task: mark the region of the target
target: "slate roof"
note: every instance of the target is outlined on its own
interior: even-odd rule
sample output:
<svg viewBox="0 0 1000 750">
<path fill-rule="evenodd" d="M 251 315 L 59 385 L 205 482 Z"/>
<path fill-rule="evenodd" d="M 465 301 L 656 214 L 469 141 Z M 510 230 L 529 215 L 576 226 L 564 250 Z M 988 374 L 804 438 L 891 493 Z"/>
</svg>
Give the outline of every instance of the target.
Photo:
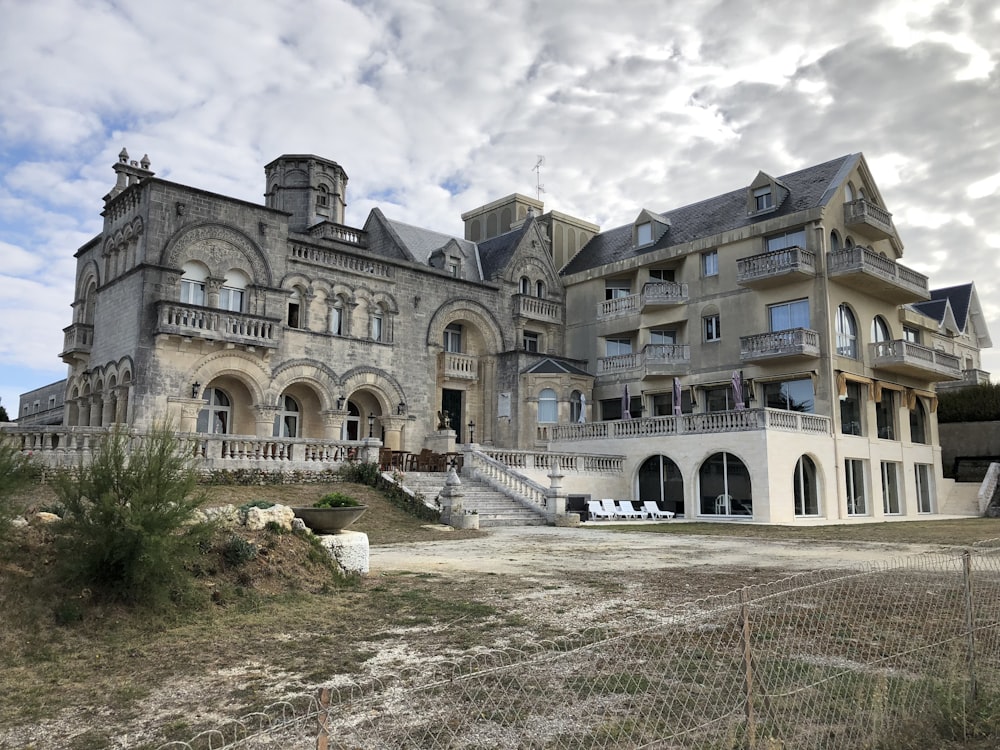
<svg viewBox="0 0 1000 750">
<path fill-rule="evenodd" d="M 470 257 L 474 257 L 476 252 L 476 243 L 467 240 L 453 237 L 446 234 L 396 221 L 387 218 L 386 222 L 390 225 L 406 249 L 416 262 L 427 265 L 431 255 L 454 240 L 468 253 Z"/>
<path fill-rule="evenodd" d="M 943 302 L 947 300 L 950 305 L 957 324 L 959 325 L 960 330 L 964 332 L 967 324 L 971 306 L 974 287 L 972 283 L 968 283 L 934 290 L 931 290 L 931 302 Z"/>
<path fill-rule="evenodd" d="M 529 217 L 520 227 L 497 236 L 478 243 L 484 278 L 488 280 L 493 278 L 506 268 L 524 235 L 528 230 L 529 226 L 534 219 Z"/>
<path fill-rule="evenodd" d="M 948 299 L 933 299 L 928 301 L 913 303 L 909 306 L 911 307 L 924 315 L 937 321 L 939 325 L 944 322 L 948 307 Z"/>
<path fill-rule="evenodd" d="M 528 367 L 523 370 L 522 374 L 572 374 L 592 377 L 591 373 L 589 373 L 582 369 L 566 362 L 547 357 Z"/>
<path fill-rule="evenodd" d="M 632 223 L 596 234 L 560 271 L 564 275 L 584 271 L 667 247 L 678 245 L 773 218 L 792 214 L 824 205 L 832 198 L 834 191 L 860 159 L 861 154 L 851 154 L 776 178 L 789 190 L 789 196 L 776 211 L 760 215 L 748 216 L 746 187 L 660 214 L 670 222 L 670 227 L 657 243 L 637 250 L 632 243 Z"/>
</svg>

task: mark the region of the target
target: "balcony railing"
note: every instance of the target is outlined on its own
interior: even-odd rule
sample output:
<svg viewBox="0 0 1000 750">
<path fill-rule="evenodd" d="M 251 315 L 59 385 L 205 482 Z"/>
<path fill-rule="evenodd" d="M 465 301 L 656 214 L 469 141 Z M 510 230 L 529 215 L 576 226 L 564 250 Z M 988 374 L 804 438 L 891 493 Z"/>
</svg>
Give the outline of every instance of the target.
<svg viewBox="0 0 1000 750">
<path fill-rule="evenodd" d="M 64 345 L 60 357 L 65 360 L 73 355 L 87 355 L 90 353 L 93 340 L 93 326 L 88 324 L 80 323 L 76 323 L 64 329 Z"/>
<path fill-rule="evenodd" d="M 863 199 L 859 199 L 844 204 L 844 219 L 846 226 L 872 239 L 878 240 L 890 237 L 895 234 L 891 213 L 873 203 Z"/>
<path fill-rule="evenodd" d="M 598 358 L 597 363 L 597 376 L 606 375 L 637 370 L 641 364 L 641 353 L 637 352 Z"/>
<path fill-rule="evenodd" d="M 297 244 L 292 244 L 289 254 L 289 258 L 325 267 L 339 269 L 354 273 L 386 278 L 393 278 L 395 274 L 395 268 L 389 264 L 354 255 L 349 253 Z"/>
<path fill-rule="evenodd" d="M 641 301 L 641 294 L 632 294 L 627 296 L 618 297 L 598 303 L 597 310 L 597 319 L 604 319 L 639 312 Z"/>
<path fill-rule="evenodd" d="M 644 284 L 641 295 L 641 308 L 667 306 L 688 303 L 688 284 L 675 282 L 658 281 Z"/>
<path fill-rule="evenodd" d="M 816 272 L 816 260 L 815 253 L 799 247 L 790 247 L 737 260 L 737 283 L 751 287 L 762 288 L 814 276 Z"/>
<path fill-rule="evenodd" d="M 886 301 L 897 304 L 930 299 L 927 277 L 879 254 L 870 248 L 859 246 L 829 252 L 828 257 L 828 273 L 840 282 L 878 296 Z"/>
<path fill-rule="evenodd" d="M 959 357 L 903 340 L 894 340 L 871 343 L 869 349 L 872 367 L 928 380 L 962 380 L 962 374 Z"/>
<path fill-rule="evenodd" d="M 741 358 L 744 362 L 792 357 L 820 357 L 820 338 L 818 332 L 803 327 L 740 337 Z"/>
<path fill-rule="evenodd" d="M 270 348 L 277 348 L 280 328 L 278 320 L 222 310 L 166 301 L 157 303 L 157 334 L 168 334 Z"/>
<path fill-rule="evenodd" d="M 478 380 L 478 359 L 475 355 L 471 355 L 451 352 L 441 352 L 440 357 L 440 366 L 445 378 L 472 381 Z"/>
<path fill-rule="evenodd" d="M 551 301 L 519 294 L 514 296 L 514 315 L 540 321 L 561 324 L 563 319 L 563 305 Z"/>
<path fill-rule="evenodd" d="M 938 382 L 936 391 L 955 390 L 972 386 L 989 384 L 990 380 L 990 373 L 976 368 L 962 370 L 962 377 L 960 381 L 946 382 Z"/>
<path fill-rule="evenodd" d="M 690 365 L 690 346 L 680 344 L 648 344 L 639 352 L 611 356 L 598 359 L 597 375 L 613 375 L 638 371 L 641 378 L 660 376 L 680 375 L 686 373 Z"/>
<path fill-rule="evenodd" d="M 618 420 L 579 424 L 564 424 L 552 425 L 552 439 L 556 441 L 597 440 L 660 437 L 681 435 L 741 432 L 746 431 L 775 430 L 827 435 L 831 434 L 831 419 L 825 416 L 777 409 L 766 408 L 671 416 L 663 416 L 626 420 Z"/>
</svg>

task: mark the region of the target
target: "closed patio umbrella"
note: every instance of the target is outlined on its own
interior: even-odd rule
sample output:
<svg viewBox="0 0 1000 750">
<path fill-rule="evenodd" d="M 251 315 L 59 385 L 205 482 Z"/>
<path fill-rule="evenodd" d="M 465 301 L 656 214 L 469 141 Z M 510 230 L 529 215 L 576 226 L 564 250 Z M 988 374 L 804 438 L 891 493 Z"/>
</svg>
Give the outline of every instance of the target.
<svg viewBox="0 0 1000 750">
<path fill-rule="evenodd" d="M 682 399 L 680 378 L 674 377 L 673 380 L 673 389 L 672 393 L 673 401 L 673 414 L 679 417 L 682 413 Z"/>
<path fill-rule="evenodd" d="M 630 397 L 628 384 L 626 383 L 623 390 L 621 410 L 622 408 L 622 419 L 631 419 L 630 406 Z"/>
<path fill-rule="evenodd" d="M 742 377 L 739 371 L 732 371 L 732 385 L 734 400 L 734 406 L 735 410 L 741 410 L 745 409 L 745 404 L 744 402 Z"/>
</svg>

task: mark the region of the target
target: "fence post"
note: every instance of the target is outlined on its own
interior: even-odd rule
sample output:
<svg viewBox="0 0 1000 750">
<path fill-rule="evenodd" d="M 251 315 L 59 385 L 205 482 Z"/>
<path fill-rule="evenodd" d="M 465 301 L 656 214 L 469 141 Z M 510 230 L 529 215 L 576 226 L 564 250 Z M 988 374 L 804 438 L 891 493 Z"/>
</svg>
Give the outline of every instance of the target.
<svg viewBox="0 0 1000 750">
<path fill-rule="evenodd" d="M 745 703 L 745 714 L 746 718 L 748 747 L 752 749 L 756 747 L 756 729 L 754 709 L 752 652 L 750 638 L 750 616 L 748 603 L 749 599 L 748 589 L 744 587 L 740 591 L 741 607 L 740 611 L 741 627 L 741 638 L 743 646 L 743 655 Z"/>
<path fill-rule="evenodd" d="M 328 729 L 330 698 L 330 688 L 324 687 L 318 690 L 318 702 L 319 706 L 317 714 L 317 720 L 319 725 L 319 729 L 316 741 L 316 750 L 328 750 L 328 742 L 329 734 Z"/>
<path fill-rule="evenodd" d="M 974 704 L 977 698 L 977 684 L 975 670 L 975 621 L 973 608 L 971 553 L 967 548 L 963 553 L 963 585 L 965 600 L 965 616 L 967 636 L 967 663 L 969 682 L 969 699 L 970 705 Z"/>
</svg>

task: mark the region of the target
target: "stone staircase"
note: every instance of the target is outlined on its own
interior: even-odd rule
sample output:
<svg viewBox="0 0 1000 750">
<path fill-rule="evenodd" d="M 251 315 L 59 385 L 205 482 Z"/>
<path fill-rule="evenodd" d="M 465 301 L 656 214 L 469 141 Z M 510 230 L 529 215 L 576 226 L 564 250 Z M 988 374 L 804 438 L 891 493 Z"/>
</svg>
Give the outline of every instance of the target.
<svg viewBox="0 0 1000 750">
<path fill-rule="evenodd" d="M 540 526 L 547 524 L 545 516 L 529 508 L 499 492 L 480 480 L 471 477 L 461 476 L 464 509 L 478 511 L 480 528 L 504 526 Z M 407 471 L 404 476 L 403 485 L 413 491 L 422 494 L 431 503 L 444 487 L 447 474 L 442 472 L 423 472 Z"/>
</svg>

